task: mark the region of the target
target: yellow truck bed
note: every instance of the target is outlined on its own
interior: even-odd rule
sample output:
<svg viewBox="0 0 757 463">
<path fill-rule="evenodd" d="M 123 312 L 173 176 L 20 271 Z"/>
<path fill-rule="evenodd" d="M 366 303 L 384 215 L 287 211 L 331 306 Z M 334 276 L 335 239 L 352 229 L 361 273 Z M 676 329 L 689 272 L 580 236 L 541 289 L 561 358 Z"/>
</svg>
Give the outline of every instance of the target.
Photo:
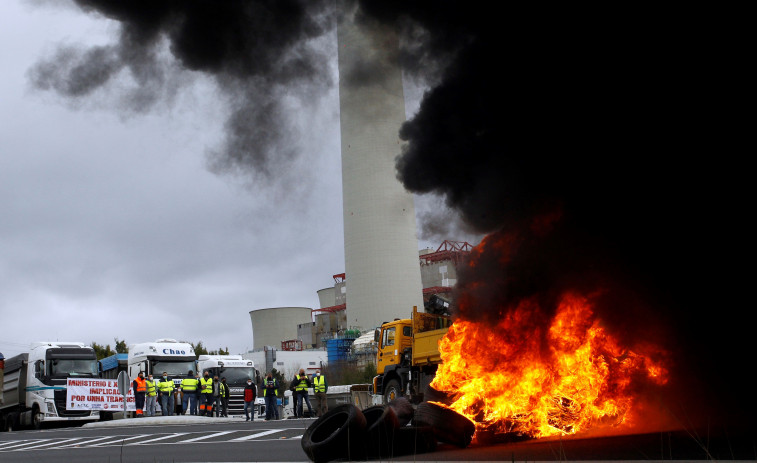
<svg viewBox="0 0 757 463">
<path fill-rule="evenodd" d="M 441 362 L 440 354 L 438 348 L 438 342 L 447 332 L 449 327 L 452 323 L 450 317 L 419 312 L 414 308 L 412 316 L 413 328 L 412 365 L 417 366 L 421 366 L 431 364 L 437 364 Z"/>
</svg>

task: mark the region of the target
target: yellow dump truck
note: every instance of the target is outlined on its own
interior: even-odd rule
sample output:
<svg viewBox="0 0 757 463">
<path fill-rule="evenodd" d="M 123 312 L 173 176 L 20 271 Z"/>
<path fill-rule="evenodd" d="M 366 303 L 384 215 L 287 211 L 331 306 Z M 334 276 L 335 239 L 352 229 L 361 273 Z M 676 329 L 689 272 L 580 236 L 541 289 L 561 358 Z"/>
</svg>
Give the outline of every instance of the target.
<svg viewBox="0 0 757 463">
<path fill-rule="evenodd" d="M 375 332 L 375 340 L 378 344 L 377 359 L 377 375 L 373 381 L 374 394 L 384 395 L 384 401 L 388 402 L 399 396 L 405 396 L 414 402 L 422 401 L 424 388 L 432 381 L 441 360 L 437 342 L 446 334 L 452 323 L 450 316 L 420 312 L 414 306 L 411 319 L 399 319 L 383 323 Z"/>
</svg>

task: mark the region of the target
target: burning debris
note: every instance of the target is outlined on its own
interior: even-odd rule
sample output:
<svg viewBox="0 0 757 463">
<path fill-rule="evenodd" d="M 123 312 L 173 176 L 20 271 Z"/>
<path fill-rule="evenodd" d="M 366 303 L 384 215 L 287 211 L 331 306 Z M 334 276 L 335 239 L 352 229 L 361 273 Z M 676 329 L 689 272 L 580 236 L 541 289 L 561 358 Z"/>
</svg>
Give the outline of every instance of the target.
<svg viewBox="0 0 757 463">
<path fill-rule="evenodd" d="M 522 302 L 508 313 L 495 325 L 464 320 L 455 322 L 439 346 L 443 361 L 431 386 L 454 396 L 448 407 L 476 422 L 478 430 L 501 434 L 514 433 L 532 437 L 541 437 L 559 434 L 572 434 L 596 427 L 628 425 L 634 418 L 634 403 L 637 398 L 639 382 L 660 385 L 667 383 L 667 370 L 664 363 L 665 353 L 651 345 L 640 345 L 632 349 L 621 345 L 601 324 L 592 311 L 590 298 L 566 294 L 559 303 L 556 313 L 545 326 L 539 328 L 537 319 L 543 318 L 543 311 L 531 300 Z"/>
</svg>

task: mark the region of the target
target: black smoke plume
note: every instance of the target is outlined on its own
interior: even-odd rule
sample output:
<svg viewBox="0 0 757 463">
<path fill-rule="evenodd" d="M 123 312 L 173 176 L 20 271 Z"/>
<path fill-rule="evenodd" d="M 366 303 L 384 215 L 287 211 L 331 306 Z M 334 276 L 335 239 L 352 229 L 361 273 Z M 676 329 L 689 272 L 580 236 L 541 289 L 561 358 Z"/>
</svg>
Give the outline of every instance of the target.
<svg viewBox="0 0 757 463">
<path fill-rule="evenodd" d="M 743 221 L 747 184 L 734 156 L 743 150 L 739 143 L 744 124 L 730 103 L 739 97 L 738 32 L 717 28 L 721 17 L 711 11 L 615 8 L 493 12 L 458 2 L 361 2 L 364 13 L 405 28 L 408 38 L 404 62 L 433 84 L 423 97 L 418 114 L 402 126 L 399 134 L 407 143 L 397 161 L 398 177 L 410 192 L 439 194 L 475 230 L 498 237 L 482 243 L 480 262 L 459 275 L 458 292 L 474 293 L 482 305 L 460 317 L 493 319 L 525 297 L 537 297 L 549 310 L 562 290 L 604 291 L 600 309 L 604 321 L 624 338 L 653 339 L 673 350 L 677 391 L 687 398 L 681 425 L 694 416 L 733 426 L 754 425 L 751 386 L 743 381 L 753 364 L 747 292 L 737 267 L 743 248 Z M 512 240 L 507 259 L 502 259 L 501 238 Z"/>
<path fill-rule="evenodd" d="M 334 27 L 333 8 L 326 2 L 297 0 L 241 1 L 185 0 L 145 1 L 74 0 L 83 11 L 117 21 L 121 31 L 117 43 L 88 48 L 62 46 L 51 56 L 37 63 L 29 72 L 30 81 L 36 88 L 53 91 L 75 102 L 90 97 L 100 90 L 106 91 L 119 83 L 119 79 L 131 82 L 130 89 L 122 99 L 121 110 L 144 112 L 180 91 L 181 79 L 179 70 L 200 72 L 213 77 L 229 103 L 230 114 L 225 124 L 226 139 L 222 148 L 215 150 L 211 164 L 216 170 L 231 171 L 239 169 L 266 176 L 272 175 L 272 165 L 291 159 L 294 155 L 291 149 L 282 148 L 291 128 L 287 121 L 282 100 L 288 97 L 311 98 L 331 84 L 328 52 L 334 53 L 317 40 Z M 166 48 L 174 60 L 166 59 Z"/>
</svg>

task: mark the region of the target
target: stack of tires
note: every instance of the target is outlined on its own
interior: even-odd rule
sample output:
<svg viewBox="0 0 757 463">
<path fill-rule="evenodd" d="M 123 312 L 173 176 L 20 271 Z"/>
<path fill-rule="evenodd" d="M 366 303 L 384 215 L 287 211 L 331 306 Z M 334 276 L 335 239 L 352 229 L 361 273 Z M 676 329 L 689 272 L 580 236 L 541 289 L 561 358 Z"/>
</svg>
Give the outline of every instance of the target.
<svg viewBox="0 0 757 463">
<path fill-rule="evenodd" d="M 453 411 L 431 403 L 420 403 L 415 410 L 406 398 L 398 398 L 384 406 L 374 406 L 362 410 L 351 404 L 341 405 L 331 410 L 318 419 L 307 429 L 301 441 L 302 447 L 309 459 L 317 463 L 337 460 L 391 459 L 396 457 L 434 451 L 438 441 L 464 447 L 470 444 L 475 428 L 471 421 Z"/>
</svg>

